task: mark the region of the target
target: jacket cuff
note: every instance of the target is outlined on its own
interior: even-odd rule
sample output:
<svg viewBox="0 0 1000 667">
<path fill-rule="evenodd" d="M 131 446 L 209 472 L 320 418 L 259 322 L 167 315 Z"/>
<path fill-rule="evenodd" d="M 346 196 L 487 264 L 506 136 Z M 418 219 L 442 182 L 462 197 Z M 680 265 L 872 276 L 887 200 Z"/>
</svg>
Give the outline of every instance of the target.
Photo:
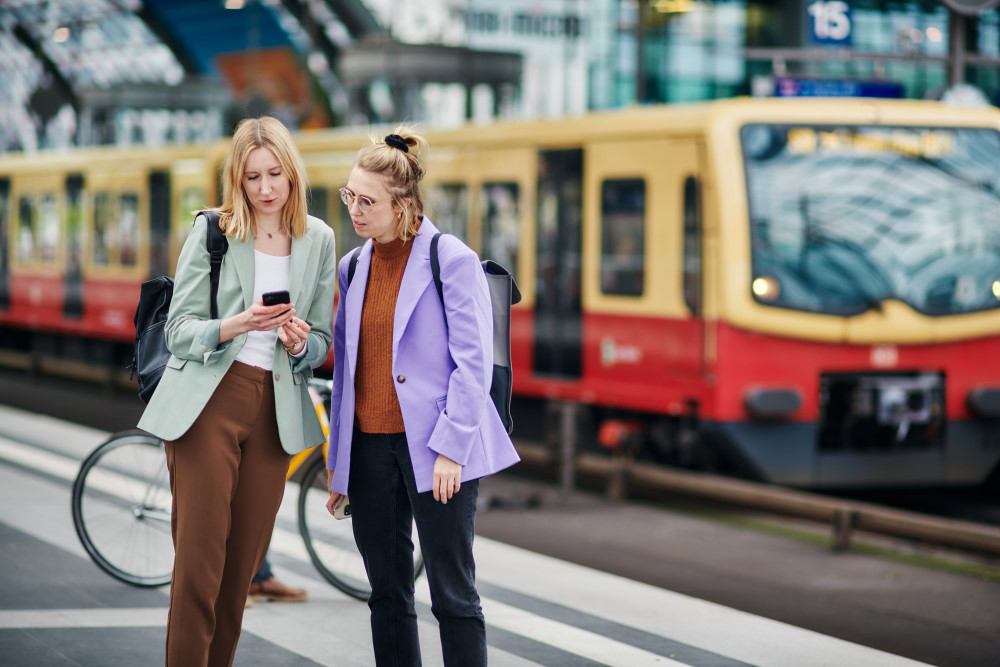
<svg viewBox="0 0 1000 667">
<path fill-rule="evenodd" d="M 459 427 L 442 417 L 436 425 L 431 435 L 427 447 L 433 451 L 444 456 L 465 467 L 468 460 L 476 434 L 478 429 Z"/>
<path fill-rule="evenodd" d="M 215 363 L 225 352 L 231 344 L 232 340 L 220 345 L 219 340 L 221 320 L 211 320 L 207 324 L 200 340 L 196 341 L 195 345 L 201 348 L 200 352 L 204 364 L 209 365 Z"/>
</svg>

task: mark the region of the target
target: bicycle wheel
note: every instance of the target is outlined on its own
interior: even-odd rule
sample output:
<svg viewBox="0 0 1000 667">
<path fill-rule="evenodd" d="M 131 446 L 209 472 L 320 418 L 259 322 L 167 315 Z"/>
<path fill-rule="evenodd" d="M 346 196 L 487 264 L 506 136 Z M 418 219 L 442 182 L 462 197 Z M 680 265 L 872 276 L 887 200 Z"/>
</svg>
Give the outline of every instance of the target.
<svg viewBox="0 0 1000 667">
<path fill-rule="evenodd" d="M 359 600 L 367 600 L 371 592 L 361 555 L 357 549 L 352 530 L 351 520 L 335 520 L 324 507 L 329 497 L 325 460 L 319 456 L 308 468 L 301 482 L 298 509 L 299 529 L 312 562 L 320 574 L 331 584 L 344 593 Z M 415 524 L 412 533 L 414 540 L 414 577 L 419 577 L 423 570 L 424 565 L 416 535 Z"/>
<path fill-rule="evenodd" d="M 139 587 L 154 587 L 166 585 L 171 581 L 174 555 L 171 533 L 170 518 L 172 500 L 165 457 L 161 440 L 143 431 L 134 430 L 116 433 L 92 452 L 82 463 L 72 488 L 72 517 L 77 534 L 89 556 L 104 571 L 122 582 Z"/>
</svg>

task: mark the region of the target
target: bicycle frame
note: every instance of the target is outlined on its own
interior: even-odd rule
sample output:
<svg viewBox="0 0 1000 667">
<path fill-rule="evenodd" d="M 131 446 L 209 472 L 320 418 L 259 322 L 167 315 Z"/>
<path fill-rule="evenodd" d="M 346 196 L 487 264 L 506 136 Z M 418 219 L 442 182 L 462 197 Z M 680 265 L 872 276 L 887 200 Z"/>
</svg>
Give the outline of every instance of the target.
<svg viewBox="0 0 1000 667">
<path fill-rule="evenodd" d="M 316 413 L 320 421 L 326 441 L 321 446 L 321 452 L 324 460 L 326 459 L 329 437 L 329 419 L 326 407 L 326 403 L 332 390 L 332 381 L 314 378 L 309 380 L 308 391 L 313 402 Z M 286 480 L 291 478 L 311 457 L 316 450 L 318 446 L 307 449 L 292 456 L 286 476 Z"/>
</svg>

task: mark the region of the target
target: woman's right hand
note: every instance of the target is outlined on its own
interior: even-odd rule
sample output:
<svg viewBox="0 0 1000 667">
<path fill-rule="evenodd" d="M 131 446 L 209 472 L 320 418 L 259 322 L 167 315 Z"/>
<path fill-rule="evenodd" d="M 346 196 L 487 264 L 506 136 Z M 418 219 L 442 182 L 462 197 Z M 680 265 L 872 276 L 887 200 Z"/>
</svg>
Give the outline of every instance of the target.
<svg viewBox="0 0 1000 667">
<path fill-rule="evenodd" d="M 292 321 L 292 317 L 295 311 L 293 305 L 285 303 L 266 306 L 259 300 L 243 312 L 228 318 L 223 319 L 220 324 L 220 342 L 224 342 L 249 331 L 267 331 L 276 329 Z"/>
<path fill-rule="evenodd" d="M 333 491 L 330 492 L 330 497 L 326 504 L 326 507 L 331 515 L 335 515 L 335 510 L 334 506 L 341 496 L 343 494 Z"/>
<path fill-rule="evenodd" d="M 326 504 L 328 510 L 331 515 L 335 515 L 334 505 L 338 501 L 342 494 L 331 490 L 330 493 L 330 497 Z M 332 484 L 334 471 L 327 469 L 328 477 L 328 489 Z"/>
<path fill-rule="evenodd" d="M 276 329 L 290 322 L 295 311 L 293 305 L 288 303 L 277 304 L 270 306 L 265 306 L 259 299 L 242 313 L 248 331 L 267 331 Z"/>
</svg>

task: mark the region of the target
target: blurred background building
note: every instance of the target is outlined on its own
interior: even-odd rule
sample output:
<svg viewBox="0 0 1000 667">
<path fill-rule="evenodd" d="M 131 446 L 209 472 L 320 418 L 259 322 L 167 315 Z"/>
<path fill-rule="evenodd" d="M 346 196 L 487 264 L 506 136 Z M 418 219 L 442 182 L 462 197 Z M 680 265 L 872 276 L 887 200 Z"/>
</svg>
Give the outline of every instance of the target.
<svg viewBox="0 0 1000 667">
<path fill-rule="evenodd" d="M 742 95 L 775 96 L 817 95 L 940 98 L 945 95 L 965 103 L 996 104 L 1000 95 L 1000 0 L 506 0 L 177 0 L 1 0 L 0 5 L 0 151 L 64 148 L 75 145 L 180 143 L 225 137 L 238 118 L 270 112 L 296 128 L 411 120 L 438 126 L 511 117 L 556 117 L 635 104 L 686 102 Z"/>
</svg>

